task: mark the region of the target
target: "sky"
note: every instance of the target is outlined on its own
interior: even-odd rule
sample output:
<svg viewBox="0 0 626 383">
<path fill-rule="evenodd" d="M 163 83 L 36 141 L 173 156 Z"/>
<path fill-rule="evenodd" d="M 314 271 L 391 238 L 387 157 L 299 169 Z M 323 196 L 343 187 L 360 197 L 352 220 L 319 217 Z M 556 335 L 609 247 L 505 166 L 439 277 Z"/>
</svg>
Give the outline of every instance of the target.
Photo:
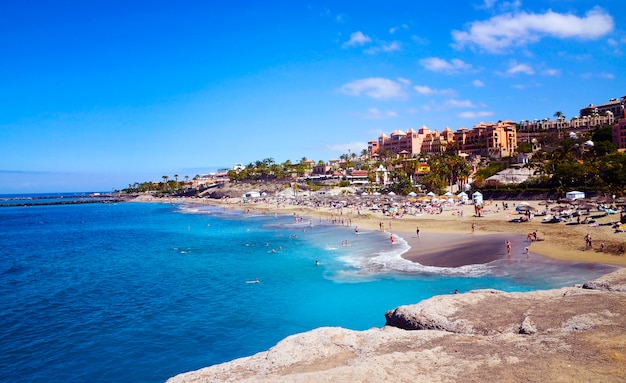
<svg viewBox="0 0 626 383">
<path fill-rule="evenodd" d="M 308 159 L 325 161 L 349 153 L 359 153 L 383 133 L 426 127 L 432 130 L 470 128 L 480 122 L 551 118 L 560 110 L 569 120 L 588 104 L 601 104 L 626 95 L 626 10 L 622 0 L 497 1 L 485 0 L 449 2 L 393 1 L 263 1 L 118 1 L 114 0 L 36 1 L 22 0 L 0 4 L 0 194 L 45 192 L 112 191 L 136 182 L 189 177 L 269 158 L 278 163 Z"/>
</svg>

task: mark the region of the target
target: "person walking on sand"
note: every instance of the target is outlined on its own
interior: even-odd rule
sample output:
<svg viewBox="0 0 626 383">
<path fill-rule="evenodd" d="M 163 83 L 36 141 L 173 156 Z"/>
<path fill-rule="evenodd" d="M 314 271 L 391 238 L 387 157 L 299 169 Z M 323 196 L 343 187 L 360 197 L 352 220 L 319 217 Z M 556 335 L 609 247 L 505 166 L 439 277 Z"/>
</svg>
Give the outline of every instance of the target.
<svg viewBox="0 0 626 383">
<path fill-rule="evenodd" d="M 471 225 L 471 231 L 473 235 L 475 231 L 475 225 L 473 222 Z"/>
<path fill-rule="evenodd" d="M 418 239 L 420 236 L 420 231 L 419 227 L 416 227 L 416 233 Z"/>
</svg>

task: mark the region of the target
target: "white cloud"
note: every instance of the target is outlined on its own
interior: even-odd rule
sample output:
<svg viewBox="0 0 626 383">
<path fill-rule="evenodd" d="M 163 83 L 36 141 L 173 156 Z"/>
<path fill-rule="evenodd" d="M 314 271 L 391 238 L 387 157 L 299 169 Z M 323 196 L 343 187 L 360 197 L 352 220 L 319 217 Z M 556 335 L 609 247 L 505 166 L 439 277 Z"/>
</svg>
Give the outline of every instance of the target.
<svg viewBox="0 0 626 383">
<path fill-rule="evenodd" d="M 525 64 L 519 64 L 513 63 L 506 73 L 510 75 L 514 75 L 520 73 L 526 74 L 528 75 L 532 75 L 535 73 L 534 71 L 529 65 Z"/>
<path fill-rule="evenodd" d="M 459 100 L 451 99 L 445 101 L 444 106 L 448 108 L 472 108 L 477 107 L 469 100 Z"/>
<path fill-rule="evenodd" d="M 471 65 L 466 63 L 461 60 L 457 59 L 453 59 L 449 61 L 442 59 L 434 57 L 423 59 L 419 61 L 421 65 L 428 70 L 436 72 L 442 72 L 453 73 L 457 72 L 471 69 Z"/>
<path fill-rule="evenodd" d="M 542 37 L 547 36 L 563 39 L 567 38 L 596 39 L 612 31 L 614 26 L 613 18 L 601 8 L 595 8 L 585 13 L 585 17 L 579 17 L 572 14 L 561 14 L 549 10 L 542 14 L 538 14 L 522 12 L 513 14 L 509 13 L 495 16 L 488 20 L 470 23 L 467 31 L 452 30 L 452 35 L 456 47 L 461 48 L 465 46 L 477 46 L 489 52 L 501 52 L 511 47 L 525 45 L 539 41 Z"/>
<path fill-rule="evenodd" d="M 401 46 L 399 42 L 395 41 L 388 43 L 383 43 L 379 46 L 370 47 L 370 48 L 364 50 L 364 53 L 369 54 L 376 54 L 382 52 L 391 52 L 401 50 Z"/>
<path fill-rule="evenodd" d="M 517 10 L 521 7 L 521 1 L 519 0 L 498 2 L 497 0 L 484 0 L 484 3 L 476 8 L 481 9 L 485 9 L 490 10 L 497 9 L 498 11 Z"/>
<path fill-rule="evenodd" d="M 389 33 L 392 34 L 396 33 L 397 31 L 401 29 L 408 30 L 409 28 L 407 24 L 402 24 L 401 26 L 397 27 L 393 27 L 389 29 Z"/>
<path fill-rule="evenodd" d="M 457 93 L 452 89 L 434 89 L 427 86 L 417 85 L 413 87 L 416 91 L 416 92 L 422 95 L 453 95 Z"/>
<path fill-rule="evenodd" d="M 458 114 L 458 117 L 463 118 L 469 119 L 473 119 L 492 116 L 495 113 L 492 111 L 481 111 L 477 112 L 467 111 Z"/>
<path fill-rule="evenodd" d="M 476 87 L 483 87 L 484 85 L 485 84 L 481 81 L 477 79 L 478 80 L 475 80 L 471 83 Z"/>
<path fill-rule="evenodd" d="M 353 96 L 365 95 L 375 99 L 381 99 L 402 98 L 406 96 L 406 94 L 401 83 L 385 78 L 368 78 L 364 79 L 358 80 L 342 85 L 339 89 L 340 92 Z"/>
<path fill-rule="evenodd" d="M 412 35 L 411 38 L 413 41 L 419 45 L 427 45 L 429 44 L 429 40 L 426 39 L 417 35 Z"/>
<path fill-rule="evenodd" d="M 355 46 L 361 46 L 366 44 L 372 41 L 372 39 L 368 36 L 364 35 L 361 31 L 353 32 L 350 36 L 350 40 L 346 42 L 342 45 L 344 48 Z"/>
<path fill-rule="evenodd" d="M 366 114 L 359 115 L 362 117 L 368 119 L 384 119 L 397 117 L 399 115 L 395 112 L 390 110 L 382 111 L 377 108 L 369 108 Z"/>
<path fill-rule="evenodd" d="M 408 79 L 402 78 L 398 78 L 397 81 L 406 85 L 410 85 L 411 83 L 412 82 Z"/>
<path fill-rule="evenodd" d="M 542 73 L 543 74 L 547 76 L 559 76 L 561 73 L 561 71 L 557 69 L 545 69 L 547 70 L 543 70 Z"/>
<path fill-rule="evenodd" d="M 615 75 L 611 73 L 604 72 L 594 73 L 585 73 L 581 74 L 582 79 L 596 78 L 605 79 L 609 79 L 611 80 L 615 78 Z"/>
<path fill-rule="evenodd" d="M 391 43 L 385 44 L 382 45 L 382 50 L 385 52 L 389 52 L 396 51 L 401 49 L 401 47 L 400 43 L 396 41 L 392 41 Z"/>
</svg>

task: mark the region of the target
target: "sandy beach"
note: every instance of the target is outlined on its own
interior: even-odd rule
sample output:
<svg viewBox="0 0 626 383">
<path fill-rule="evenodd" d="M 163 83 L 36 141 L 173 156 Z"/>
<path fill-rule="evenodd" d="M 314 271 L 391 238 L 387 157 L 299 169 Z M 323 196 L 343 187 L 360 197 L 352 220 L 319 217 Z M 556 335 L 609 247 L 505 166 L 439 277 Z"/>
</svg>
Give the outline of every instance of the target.
<svg viewBox="0 0 626 383">
<path fill-rule="evenodd" d="M 343 225 L 371 230 L 382 230 L 405 239 L 411 248 L 402 257 L 425 265 L 443 267 L 455 267 L 471 264 L 485 263 L 509 257 L 507 253 L 506 240 L 511 242 L 511 259 L 527 258 L 531 260 L 535 254 L 558 260 L 626 266 L 626 253 L 621 249 L 626 248 L 626 233 L 615 233 L 611 227 L 603 224 L 619 220 L 619 214 L 599 217 L 601 212 L 590 213 L 596 219 L 594 224 L 559 223 L 553 224 L 542 223 L 542 217 L 538 216 L 527 222 L 510 222 L 522 216 L 515 209 L 522 201 L 506 201 L 507 209 L 503 208 L 503 201 L 487 201 L 480 217 L 474 215 L 474 205 L 458 205 L 444 206 L 441 212 L 390 217 L 378 211 L 368 211 L 355 207 L 308 206 L 292 204 L 280 204 L 273 201 L 262 200 L 244 203 L 238 198 L 221 199 L 198 199 L 171 200 L 167 202 L 183 202 L 207 204 L 256 212 L 284 214 L 296 214 L 317 219 L 335 219 Z M 523 201 L 540 211 L 546 208 L 537 201 Z M 594 242 L 591 248 L 586 246 L 585 237 L 589 234 Z M 537 233 L 537 241 L 528 241 L 528 233 Z M 419 239 L 416 231 L 419 227 Z"/>
</svg>

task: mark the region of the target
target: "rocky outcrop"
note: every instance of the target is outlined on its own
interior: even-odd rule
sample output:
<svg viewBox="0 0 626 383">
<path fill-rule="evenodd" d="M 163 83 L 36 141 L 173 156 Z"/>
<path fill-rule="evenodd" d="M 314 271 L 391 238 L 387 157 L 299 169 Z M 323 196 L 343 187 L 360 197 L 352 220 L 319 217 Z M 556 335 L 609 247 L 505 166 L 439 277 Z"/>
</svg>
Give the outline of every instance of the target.
<svg viewBox="0 0 626 383">
<path fill-rule="evenodd" d="M 414 305 L 402 306 L 386 313 L 387 326 L 363 331 L 353 331 L 340 328 L 322 328 L 288 337 L 266 352 L 170 378 L 169 383 L 196 382 L 480 382 L 488 380 L 500 382 L 544 382 L 549 381 L 626 382 L 626 269 L 622 269 L 579 287 L 524 293 L 506 293 L 494 290 L 480 290 L 467 293 L 434 297 Z"/>
</svg>

